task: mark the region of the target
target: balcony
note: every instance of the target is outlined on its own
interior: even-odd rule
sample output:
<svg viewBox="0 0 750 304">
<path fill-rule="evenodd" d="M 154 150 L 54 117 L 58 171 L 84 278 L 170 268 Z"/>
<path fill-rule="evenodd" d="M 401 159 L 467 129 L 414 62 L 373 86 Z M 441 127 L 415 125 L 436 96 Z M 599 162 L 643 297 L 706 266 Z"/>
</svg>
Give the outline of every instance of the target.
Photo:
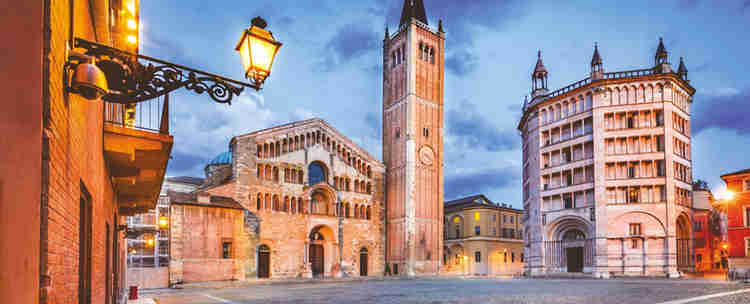
<svg viewBox="0 0 750 304">
<path fill-rule="evenodd" d="M 104 102 L 104 154 L 117 195 L 120 215 L 127 216 L 145 212 L 156 207 L 157 202 L 173 143 L 173 137 L 169 135 L 168 97 L 162 100 L 156 99 L 140 103 L 133 106 Z"/>
</svg>

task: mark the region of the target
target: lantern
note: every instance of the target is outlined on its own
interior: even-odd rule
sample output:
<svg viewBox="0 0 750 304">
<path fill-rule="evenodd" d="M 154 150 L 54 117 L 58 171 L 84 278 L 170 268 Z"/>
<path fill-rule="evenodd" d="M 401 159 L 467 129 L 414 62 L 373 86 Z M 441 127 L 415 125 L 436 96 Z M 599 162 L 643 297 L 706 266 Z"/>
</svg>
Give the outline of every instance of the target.
<svg viewBox="0 0 750 304">
<path fill-rule="evenodd" d="M 154 245 L 154 241 L 153 237 L 148 237 L 146 241 L 147 246 L 149 247 L 153 247 Z"/>
<path fill-rule="evenodd" d="M 162 229 L 166 229 L 168 226 L 168 222 L 169 222 L 167 217 L 165 216 L 160 216 L 158 222 L 160 228 Z"/>
<path fill-rule="evenodd" d="M 275 40 L 271 32 L 266 30 L 267 23 L 260 16 L 252 19 L 250 28 L 245 30 L 236 47 L 236 51 L 239 51 L 241 56 L 246 78 L 253 80 L 258 87 L 262 84 L 269 75 L 275 57 L 282 44 Z"/>
</svg>

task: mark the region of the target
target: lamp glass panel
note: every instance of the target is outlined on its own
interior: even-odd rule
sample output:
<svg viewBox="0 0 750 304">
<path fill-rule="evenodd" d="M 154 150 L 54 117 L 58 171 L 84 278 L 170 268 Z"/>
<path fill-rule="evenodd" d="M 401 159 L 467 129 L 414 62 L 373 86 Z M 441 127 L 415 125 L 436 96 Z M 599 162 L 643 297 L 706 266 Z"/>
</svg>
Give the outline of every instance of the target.
<svg viewBox="0 0 750 304">
<path fill-rule="evenodd" d="M 267 74 L 269 70 L 275 54 L 276 49 L 275 45 L 263 39 L 252 36 L 249 37 L 251 50 L 250 54 L 252 57 L 252 68 L 258 72 L 262 72 L 263 74 Z"/>
</svg>

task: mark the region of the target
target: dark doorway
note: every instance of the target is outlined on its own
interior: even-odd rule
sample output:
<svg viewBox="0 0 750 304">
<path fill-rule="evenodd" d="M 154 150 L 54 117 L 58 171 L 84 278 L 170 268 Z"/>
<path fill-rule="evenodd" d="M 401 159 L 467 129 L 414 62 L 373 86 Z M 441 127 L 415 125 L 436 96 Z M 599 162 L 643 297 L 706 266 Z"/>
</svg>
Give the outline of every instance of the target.
<svg viewBox="0 0 750 304">
<path fill-rule="evenodd" d="M 366 248 L 362 248 L 360 251 L 360 276 L 367 276 L 368 274 L 368 252 Z"/>
<path fill-rule="evenodd" d="M 324 256 L 323 245 L 319 244 L 310 244 L 310 259 L 312 271 L 313 276 L 317 277 L 318 276 L 323 276 L 324 272 Z"/>
<path fill-rule="evenodd" d="M 91 225 L 92 221 L 92 208 L 91 197 L 85 187 L 81 184 L 79 231 L 79 280 L 78 284 L 79 292 L 79 304 L 91 304 L 91 273 L 92 229 Z"/>
<path fill-rule="evenodd" d="M 566 249 L 567 269 L 569 273 L 574 272 L 583 272 L 583 247 L 570 247 Z"/>
<path fill-rule="evenodd" d="M 258 250 L 258 278 L 270 278 L 270 248 L 266 245 L 261 245 Z"/>
</svg>

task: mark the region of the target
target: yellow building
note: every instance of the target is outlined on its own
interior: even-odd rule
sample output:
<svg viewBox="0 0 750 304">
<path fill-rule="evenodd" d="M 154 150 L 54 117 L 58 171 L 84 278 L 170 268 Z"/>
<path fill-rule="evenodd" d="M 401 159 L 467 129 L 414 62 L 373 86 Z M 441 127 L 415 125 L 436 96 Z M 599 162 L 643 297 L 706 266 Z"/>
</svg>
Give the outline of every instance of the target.
<svg viewBox="0 0 750 304">
<path fill-rule="evenodd" d="M 524 254 L 522 237 L 523 233 L 521 219 L 523 211 L 512 208 L 505 204 L 496 204 L 480 194 L 445 202 L 444 231 L 444 270 L 445 274 L 468 275 L 513 275 L 522 273 L 523 269 Z"/>
</svg>

